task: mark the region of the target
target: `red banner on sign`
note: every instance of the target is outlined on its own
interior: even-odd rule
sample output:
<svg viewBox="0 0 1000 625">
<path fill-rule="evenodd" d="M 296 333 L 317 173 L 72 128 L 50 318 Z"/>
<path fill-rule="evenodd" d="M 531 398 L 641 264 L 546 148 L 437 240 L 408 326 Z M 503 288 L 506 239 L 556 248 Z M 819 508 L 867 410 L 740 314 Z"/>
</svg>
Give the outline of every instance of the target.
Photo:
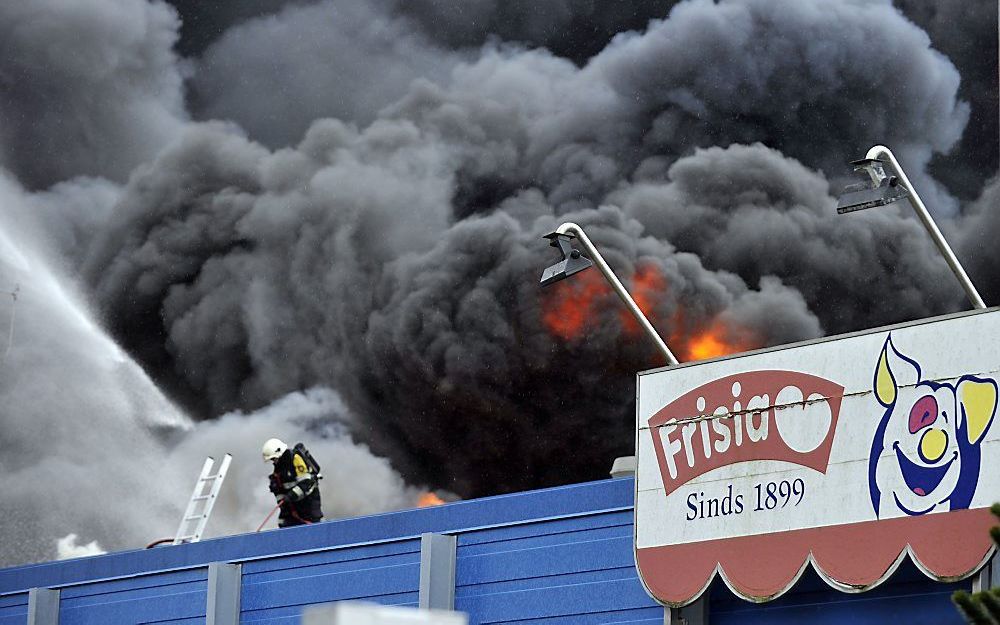
<svg viewBox="0 0 1000 625">
<path fill-rule="evenodd" d="M 725 376 L 691 390 L 660 409 L 648 422 L 666 494 L 671 494 L 677 487 L 711 470 L 734 463 L 761 460 L 785 461 L 825 473 L 840 411 L 843 387 L 826 379 L 796 371 L 764 370 Z M 776 414 L 781 411 L 801 411 L 816 402 L 825 402 L 829 407 L 819 436 L 805 448 L 801 445 L 789 444 L 776 425 Z"/>
</svg>

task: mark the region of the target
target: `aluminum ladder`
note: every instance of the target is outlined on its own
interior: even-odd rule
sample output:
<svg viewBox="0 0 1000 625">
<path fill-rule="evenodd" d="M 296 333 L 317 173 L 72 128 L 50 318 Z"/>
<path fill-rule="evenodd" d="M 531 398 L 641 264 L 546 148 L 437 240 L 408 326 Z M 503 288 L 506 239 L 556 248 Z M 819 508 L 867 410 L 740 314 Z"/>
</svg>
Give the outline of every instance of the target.
<svg viewBox="0 0 1000 625">
<path fill-rule="evenodd" d="M 215 467 L 215 461 L 211 456 L 206 459 L 172 544 L 194 543 L 200 540 L 232 460 L 232 456 L 227 453 L 222 460 L 217 471 L 213 474 Z"/>
</svg>

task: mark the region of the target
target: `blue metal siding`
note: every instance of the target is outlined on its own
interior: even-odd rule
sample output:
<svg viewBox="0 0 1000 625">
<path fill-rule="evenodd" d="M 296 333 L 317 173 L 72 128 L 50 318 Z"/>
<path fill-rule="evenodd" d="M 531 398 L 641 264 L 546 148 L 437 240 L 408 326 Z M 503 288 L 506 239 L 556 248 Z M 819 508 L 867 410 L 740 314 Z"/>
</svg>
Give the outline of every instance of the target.
<svg viewBox="0 0 1000 625">
<path fill-rule="evenodd" d="M 28 602 L 28 593 L 21 593 L 4 596 L 0 596 L 0 625 L 23 625 L 27 622 Z"/>
<path fill-rule="evenodd" d="M 167 573 L 85 584 L 62 589 L 60 600 L 60 625 L 95 625 L 143 623 L 177 623 L 192 619 L 204 621 L 207 586 L 207 569 L 200 569 Z"/>
<path fill-rule="evenodd" d="M 617 479 L 455 503 L 435 508 L 405 511 L 173 546 L 0 570 L 0 625 L 25 624 L 29 587 L 61 588 L 61 625 L 153 623 L 191 625 L 204 622 L 209 562 L 238 562 L 242 564 L 241 623 L 298 625 L 305 606 L 344 599 L 362 599 L 390 605 L 418 605 L 420 533 L 432 532 L 457 535 L 456 608 L 469 613 L 471 625 L 662 625 L 664 611 L 647 596 L 637 576 L 632 556 L 632 479 Z M 717 625 L 873 623 L 961 623 L 948 598 L 953 589 L 970 587 L 970 581 L 946 585 L 929 581 L 911 565 L 905 563 L 891 580 L 872 592 L 851 596 L 829 588 L 810 570 L 788 596 L 760 606 L 738 600 L 717 580 L 711 591 L 710 621 Z"/>
<path fill-rule="evenodd" d="M 607 537 L 616 537 L 627 536 L 631 541 L 632 533 L 632 509 L 625 510 L 597 511 L 591 514 L 554 519 L 547 519 L 517 524 L 466 531 L 459 535 L 459 544 L 467 555 L 495 550 L 491 543 L 505 543 L 515 548 L 522 539 L 532 546 L 542 546 L 548 544 L 561 544 L 567 541 L 566 535 L 587 532 L 588 539 L 595 540 Z"/>
<path fill-rule="evenodd" d="M 62 587 L 91 580 L 142 575 L 155 571 L 173 570 L 204 566 L 212 562 L 245 562 L 292 553 L 327 550 L 342 547 L 419 537 L 424 532 L 459 533 L 476 529 L 521 523 L 526 521 L 586 514 L 613 509 L 632 510 L 632 479 L 619 479 L 594 482 L 452 503 L 448 505 L 319 523 L 314 525 L 223 538 L 203 540 L 199 543 L 125 552 L 0 570 L 0 595 L 23 591 L 35 587 Z"/>
<path fill-rule="evenodd" d="M 469 613 L 471 624 L 516 622 L 526 624 L 576 624 L 621 623 L 649 617 L 663 621 L 663 611 L 646 594 L 636 576 L 632 552 L 632 520 L 630 511 L 611 511 L 582 516 L 469 532 L 459 536 L 456 569 L 456 609 Z"/>
<path fill-rule="evenodd" d="M 258 622 L 273 619 L 295 619 L 307 605 L 343 600 L 360 599 L 391 605 L 417 605 L 419 583 L 420 543 L 417 539 L 374 545 L 366 545 L 321 552 L 272 558 L 243 564 L 243 588 L 241 596 L 241 622 Z"/>
<path fill-rule="evenodd" d="M 611 623 L 625 615 L 620 613 L 655 606 L 646 594 L 635 577 L 616 577 L 613 571 L 606 578 L 595 582 L 561 584 L 558 578 L 539 578 L 533 588 L 518 591 L 490 593 L 456 600 L 456 609 L 470 613 L 470 625 L 518 622 L 563 624 L 584 623 Z M 662 607 L 659 611 L 662 620 Z"/>
</svg>

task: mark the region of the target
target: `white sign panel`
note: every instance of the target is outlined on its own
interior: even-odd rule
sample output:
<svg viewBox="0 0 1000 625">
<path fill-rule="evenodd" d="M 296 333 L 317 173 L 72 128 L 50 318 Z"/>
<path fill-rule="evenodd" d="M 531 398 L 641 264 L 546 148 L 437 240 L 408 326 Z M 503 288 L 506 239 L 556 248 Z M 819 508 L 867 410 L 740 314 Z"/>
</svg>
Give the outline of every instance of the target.
<svg viewBox="0 0 1000 625">
<path fill-rule="evenodd" d="M 650 594 L 667 605 L 684 605 L 696 599 L 718 571 L 737 594 L 758 601 L 776 597 L 790 587 L 810 560 L 827 582 L 844 590 L 865 590 L 884 580 L 908 550 L 925 573 L 942 580 L 971 575 L 993 551 L 987 528 L 994 522 L 987 508 L 1000 497 L 1000 427 L 996 423 L 1000 361 L 1000 310 L 975 312 L 707 362 L 642 373 L 638 378 L 635 547 L 638 570 Z"/>
</svg>

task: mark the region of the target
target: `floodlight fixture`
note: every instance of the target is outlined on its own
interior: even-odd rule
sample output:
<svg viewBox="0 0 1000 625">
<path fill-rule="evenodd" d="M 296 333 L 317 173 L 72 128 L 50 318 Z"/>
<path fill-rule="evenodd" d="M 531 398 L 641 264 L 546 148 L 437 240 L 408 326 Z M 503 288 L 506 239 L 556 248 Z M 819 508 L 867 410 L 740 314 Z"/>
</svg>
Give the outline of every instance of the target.
<svg viewBox="0 0 1000 625">
<path fill-rule="evenodd" d="M 575 237 L 571 234 L 554 232 L 544 236 L 550 240 L 551 247 L 558 247 L 563 256 L 562 260 L 546 268 L 543 273 L 541 280 L 541 286 L 547 286 L 587 269 L 593 266 L 593 262 L 582 255 L 580 251 L 572 246 L 571 240 Z"/>
<path fill-rule="evenodd" d="M 931 237 L 965 291 L 968 298 L 975 308 L 984 309 L 986 305 L 957 258 L 895 157 L 887 146 L 877 145 L 869 150 L 865 158 L 852 162 L 855 171 L 867 175 L 868 180 L 846 187 L 838 202 L 838 215 L 874 207 L 883 206 L 905 198 L 909 200 L 921 222 Z M 890 165 L 894 173 L 889 175 L 885 171 L 885 164 Z"/>
<path fill-rule="evenodd" d="M 647 334 L 655 343 L 670 365 L 677 365 L 678 361 L 665 342 L 646 317 L 580 226 L 570 221 L 562 224 L 553 232 L 545 236 L 553 247 L 559 247 L 564 259 L 545 269 L 541 279 L 541 285 L 546 286 L 584 270 L 593 265 L 597 267 L 619 297 Z M 575 236 L 590 258 L 583 257 L 580 251 L 573 247 L 571 241 Z"/>
<path fill-rule="evenodd" d="M 867 176 L 866 180 L 846 187 L 840 197 L 837 210 L 841 214 L 889 204 L 907 197 L 908 193 L 907 189 L 900 185 L 898 177 L 886 175 L 882 160 L 866 158 L 851 162 L 855 171 Z"/>
</svg>

